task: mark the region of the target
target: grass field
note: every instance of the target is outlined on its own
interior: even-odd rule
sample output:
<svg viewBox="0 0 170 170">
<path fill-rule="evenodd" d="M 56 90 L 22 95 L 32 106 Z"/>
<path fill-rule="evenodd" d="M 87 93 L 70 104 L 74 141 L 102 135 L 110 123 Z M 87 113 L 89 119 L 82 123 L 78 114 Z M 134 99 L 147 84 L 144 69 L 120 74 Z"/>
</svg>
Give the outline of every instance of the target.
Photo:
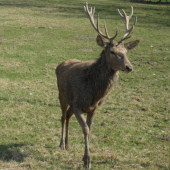
<svg viewBox="0 0 170 170">
<path fill-rule="evenodd" d="M 62 151 L 59 147 L 61 135 L 61 112 L 59 104 L 56 82 L 55 69 L 58 64 L 65 60 L 73 58 L 83 60 L 91 60 L 95 59 L 99 56 L 102 49 L 98 47 L 95 41 L 96 35 L 83 9 L 85 1 L 81 0 L 0 0 L 0 111 L 0 169 L 10 170 L 45 169 L 43 170 L 83 169 L 83 164 L 82 159 L 84 151 L 84 140 L 82 131 L 74 115 L 70 126 L 70 151 Z M 109 95 L 104 105 L 98 109 L 94 122 L 90 143 L 90 148 L 92 160 L 92 169 L 97 170 L 109 170 L 113 169 L 128 170 L 137 170 L 141 169 L 152 170 L 170 170 L 170 5 L 166 4 L 147 4 L 115 0 L 95 0 L 97 1 L 88 0 L 89 6 L 96 6 L 96 13 L 100 12 L 100 27 L 103 28 L 104 21 L 106 21 L 109 32 L 112 36 L 119 27 L 118 42 L 124 33 L 124 22 L 118 14 L 116 8 L 123 9 L 130 14 L 130 6 L 134 6 L 134 15 L 138 15 L 138 22 L 133 32 L 130 40 L 141 39 L 141 41 L 137 48 L 128 52 L 129 58 L 134 67 L 134 71 L 130 74 L 120 73 L 120 77 L 118 83 Z M 131 23 L 135 20 L 133 16 Z"/>
</svg>

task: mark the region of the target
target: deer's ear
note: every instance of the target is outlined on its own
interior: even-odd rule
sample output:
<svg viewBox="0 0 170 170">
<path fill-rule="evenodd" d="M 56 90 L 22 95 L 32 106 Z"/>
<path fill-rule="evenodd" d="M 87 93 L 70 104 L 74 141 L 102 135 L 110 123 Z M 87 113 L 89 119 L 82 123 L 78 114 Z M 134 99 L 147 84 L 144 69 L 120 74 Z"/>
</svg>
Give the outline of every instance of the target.
<svg viewBox="0 0 170 170">
<path fill-rule="evenodd" d="M 107 43 L 105 39 L 99 35 L 98 35 L 96 39 L 97 44 L 102 47 L 106 47 Z"/>
<path fill-rule="evenodd" d="M 131 41 L 124 44 L 124 47 L 128 50 L 130 50 L 136 47 L 140 41 L 140 39 L 132 41 Z"/>
</svg>

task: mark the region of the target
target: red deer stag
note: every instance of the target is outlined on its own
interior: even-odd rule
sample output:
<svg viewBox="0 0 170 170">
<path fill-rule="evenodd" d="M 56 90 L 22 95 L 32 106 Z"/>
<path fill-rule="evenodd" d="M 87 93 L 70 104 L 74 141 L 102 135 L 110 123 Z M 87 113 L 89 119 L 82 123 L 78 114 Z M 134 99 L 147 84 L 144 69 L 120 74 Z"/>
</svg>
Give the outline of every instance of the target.
<svg viewBox="0 0 170 170">
<path fill-rule="evenodd" d="M 84 134 L 85 144 L 85 151 L 83 159 L 85 168 L 90 170 L 91 164 L 89 146 L 89 138 L 91 130 L 92 123 L 96 110 L 103 102 L 106 96 L 118 79 L 119 70 L 123 71 L 127 73 L 131 72 L 133 68 L 131 64 L 126 55 L 127 51 L 133 49 L 141 40 L 137 40 L 126 43 L 123 43 L 124 40 L 129 38 L 132 31 L 137 21 L 137 16 L 132 27 L 128 29 L 129 20 L 133 14 L 133 7 L 131 7 L 131 13 L 128 17 L 123 9 L 123 14 L 118 10 L 119 14 L 125 21 L 125 34 L 119 42 L 114 41 L 118 33 L 118 29 L 114 37 L 109 37 L 106 27 L 106 24 L 104 25 L 105 29 L 105 35 L 99 29 L 99 14 L 97 20 L 97 26 L 95 25 L 94 18 L 95 7 L 89 11 L 87 1 L 84 9 L 89 18 L 93 28 L 97 31 L 98 35 L 96 40 L 98 45 L 104 48 L 99 57 L 96 61 L 85 61 L 85 62 L 74 59 L 67 60 L 58 65 L 56 69 L 57 81 L 59 92 L 59 97 L 62 113 L 61 121 L 62 123 L 62 134 L 61 141 L 60 145 L 61 149 L 69 150 L 69 142 L 68 138 L 70 119 L 73 114 L 74 113 L 79 123 L 82 128 Z M 87 118 L 86 121 L 83 113 L 87 113 Z M 66 126 L 66 136 L 64 139 L 65 124 Z"/>
</svg>

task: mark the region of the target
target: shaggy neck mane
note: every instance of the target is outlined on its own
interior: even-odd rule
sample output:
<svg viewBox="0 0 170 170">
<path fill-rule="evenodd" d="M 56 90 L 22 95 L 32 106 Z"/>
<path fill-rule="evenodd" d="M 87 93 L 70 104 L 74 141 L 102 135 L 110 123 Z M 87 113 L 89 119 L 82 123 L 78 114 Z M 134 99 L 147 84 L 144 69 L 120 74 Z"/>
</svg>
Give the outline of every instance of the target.
<svg viewBox="0 0 170 170">
<path fill-rule="evenodd" d="M 100 96 L 101 96 L 108 92 L 112 86 L 115 82 L 114 78 L 116 71 L 109 69 L 106 60 L 106 55 L 104 50 L 103 50 L 99 58 L 91 66 L 88 70 L 86 70 L 85 82 L 89 82 L 90 86 L 95 94 L 100 94 Z"/>
<path fill-rule="evenodd" d="M 90 77 L 94 77 L 93 78 L 96 82 L 96 78 L 97 80 L 101 79 L 99 80 L 104 79 L 102 80 L 106 79 L 105 80 L 107 79 L 110 80 L 111 78 L 111 81 L 113 77 L 116 72 L 116 71 L 113 70 L 109 68 L 107 64 L 106 59 L 105 51 L 103 50 L 101 54 L 100 55 L 100 56 L 92 66 L 90 67 L 88 72 Z"/>
</svg>

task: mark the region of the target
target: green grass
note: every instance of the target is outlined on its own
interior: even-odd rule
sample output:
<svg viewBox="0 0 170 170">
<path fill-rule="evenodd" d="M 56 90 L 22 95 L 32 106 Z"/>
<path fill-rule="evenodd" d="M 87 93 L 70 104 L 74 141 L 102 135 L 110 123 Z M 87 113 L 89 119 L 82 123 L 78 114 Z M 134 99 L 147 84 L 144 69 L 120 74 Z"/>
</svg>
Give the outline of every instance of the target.
<svg viewBox="0 0 170 170">
<path fill-rule="evenodd" d="M 61 124 L 60 122 L 61 114 L 56 83 L 55 68 L 60 62 L 73 58 L 83 60 L 92 60 L 97 58 L 102 50 L 97 45 L 95 41 L 96 34 L 93 30 L 87 17 L 83 9 L 84 1 L 80 0 L 73 1 L 69 0 L 0 0 L 0 58 L 0 128 L 0 169 L 47 169 L 51 170 L 55 169 L 59 170 L 68 169 L 83 169 L 83 162 L 81 161 L 84 151 L 84 141 L 82 131 L 74 115 L 72 119 L 70 129 L 70 151 L 62 151 L 59 147 L 61 135 Z M 123 9 L 129 13 L 130 11 L 130 6 L 134 6 L 134 15 L 138 15 L 138 22 L 132 34 L 131 40 L 142 39 L 137 48 L 128 52 L 129 58 L 134 67 L 134 71 L 130 74 L 120 73 L 120 77 L 118 83 L 109 95 L 104 105 L 98 109 L 94 122 L 90 143 L 90 147 L 92 160 L 92 169 L 100 170 L 107 169 L 137 170 L 141 169 L 152 170 L 166 170 L 170 169 L 170 71 L 170 8 L 169 4 L 147 4 L 124 1 L 112 0 L 97 0 L 95 1 L 89 0 L 89 6 L 96 6 L 96 13 L 100 12 L 100 27 L 102 28 L 105 20 L 109 31 L 111 35 L 115 33 L 117 26 L 119 29 L 119 34 L 117 39 L 119 41 L 124 32 L 124 22 L 117 13 L 116 8 Z M 130 23 L 132 25 L 134 17 Z"/>
</svg>

